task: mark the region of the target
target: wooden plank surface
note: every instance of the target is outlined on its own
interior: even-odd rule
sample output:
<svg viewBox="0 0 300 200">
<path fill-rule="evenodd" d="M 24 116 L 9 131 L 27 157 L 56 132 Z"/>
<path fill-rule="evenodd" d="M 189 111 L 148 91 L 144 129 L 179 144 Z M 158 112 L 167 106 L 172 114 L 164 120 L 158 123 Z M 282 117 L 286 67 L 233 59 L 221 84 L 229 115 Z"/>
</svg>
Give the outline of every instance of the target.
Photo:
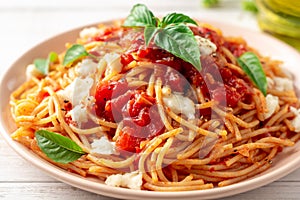
<svg viewBox="0 0 300 200">
<path fill-rule="evenodd" d="M 151 9 L 155 10 L 155 13 L 161 14 L 172 11 L 179 11 L 199 18 L 218 19 L 221 15 L 223 21 L 239 25 L 254 30 L 258 30 L 254 16 L 239 10 L 240 6 L 236 0 L 223 0 L 222 7 L 210 10 L 206 10 L 200 7 L 199 0 L 192 1 L 176 0 L 153 0 L 149 1 L 145 0 L 136 1 L 116 0 L 105 1 L 97 0 L 54 0 L 50 1 L 30 0 L 25 1 L 13 0 L 0 2 L 0 23 L 1 27 L 0 48 L 0 75 L 2 75 L 9 65 L 24 52 L 36 44 L 56 34 L 79 26 L 121 17 L 125 17 L 132 5 L 138 2 L 147 3 Z M 8 200 L 13 199 L 54 199 L 75 200 L 79 199 L 98 200 L 104 200 L 113 199 L 81 190 L 65 184 L 50 177 L 16 154 L 3 140 L 0 135 L 0 199 Z M 275 182 L 255 190 L 227 198 L 225 199 L 247 199 L 251 200 L 260 199 L 300 199 L 300 170 L 298 170 Z"/>
<path fill-rule="evenodd" d="M 65 184 L 58 182 L 14 182 L 4 183 L 0 182 L 0 199 L 15 199 L 18 197 L 23 200 L 41 199 L 62 200 L 68 199 L 77 200 L 112 200 L 112 198 L 107 197 L 87 192 Z"/>
</svg>

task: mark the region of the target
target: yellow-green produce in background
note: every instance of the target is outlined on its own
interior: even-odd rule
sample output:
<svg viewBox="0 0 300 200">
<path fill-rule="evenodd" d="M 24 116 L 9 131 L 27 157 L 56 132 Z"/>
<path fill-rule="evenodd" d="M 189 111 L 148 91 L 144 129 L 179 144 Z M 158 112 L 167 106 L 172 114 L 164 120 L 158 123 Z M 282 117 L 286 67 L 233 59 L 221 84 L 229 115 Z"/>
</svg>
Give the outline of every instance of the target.
<svg viewBox="0 0 300 200">
<path fill-rule="evenodd" d="M 261 29 L 272 34 L 280 39 L 285 41 L 299 50 L 300 50 L 300 0 L 256 0 L 256 4 L 258 9 L 258 16 L 257 14 L 258 23 Z"/>
</svg>

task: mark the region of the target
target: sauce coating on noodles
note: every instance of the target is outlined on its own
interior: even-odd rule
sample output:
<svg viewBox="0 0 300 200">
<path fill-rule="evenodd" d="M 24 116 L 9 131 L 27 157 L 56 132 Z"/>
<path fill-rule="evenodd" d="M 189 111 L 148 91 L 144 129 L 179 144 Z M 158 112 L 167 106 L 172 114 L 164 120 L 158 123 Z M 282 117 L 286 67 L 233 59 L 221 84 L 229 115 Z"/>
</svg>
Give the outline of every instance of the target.
<svg viewBox="0 0 300 200">
<path fill-rule="evenodd" d="M 207 48 L 200 56 L 202 70 L 198 71 L 190 64 L 160 48 L 152 42 L 146 47 L 143 34 L 143 29 L 122 27 L 119 20 L 115 25 L 101 25 L 83 30 L 76 43 L 90 55 L 81 57 L 69 66 L 64 66 L 62 60 L 66 53 L 60 53 L 58 61 L 49 64 L 49 75 L 32 77 L 12 93 L 10 102 L 12 115 L 18 127 L 11 137 L 23 144 L 40 156 L 58 166 L 86 177 L 90 176 L 105 181 L 109 185 L 139 189 L 161 191 L 179 191 L 208 189 L 216 186 L 220 187 L 233 184 L 263 172 L 271 166 L 273 158 L 285 147 L 294 145 L 300 138 L 300 104 L 291 80 L 281 68 L 281 63 L 260 55 L 241 38 L 224 37 L 220 31 L 209 25 L 190 26 L 200 50 Z M 80 158 L 66 164 L 58 163 L 48 157 L 38 145 L 35 133 L 39 130 L 48 131 L 63 136 L 72 141 L 84 151 Z M 255 86 L 238 63 L 237 58 L 246 52 L 255 53 L 268 80 L 268 86 L 266 96 Z"/>
<path fill-rule="evenodd" d="M 157 75 L 162 79 L 164 85 L 169 86 L 173 91 L 184 93 L 190 84 L 201 88 L 203 94 L 207 101 L 214 100 L 219 103 L 231 107 L 236 107 L 239 101 L 246 103 L 251 97 L 252 91 L 249 86 L 250 82 L 245 82 L 245 77 L 242 77 L 233 70 L 224 67 L 223 63 L 216 57 L 201 55 L 202 71 L 200 72 L 190 64 L 151 43 L 147 48 L 143 37 L 142 30 L 137 33 L 135 29 L 135 38 L 132 43 L 128 46 L 126 51 L 121 56 L 121 62 L 123 66 L 123 73 L 126 73 L 125 67 L 133 61 L 139 62 L 144 61 L 172 68 L 174 70 L 164 71 Z M 111 82 L 101 83 L 97 88 L 95 95 L 96 103 L 96 111 L 97 115 L 111 122 L 118 122 L 123 121 L 123 128 L 116 143 L 117 147 L 123 150 L 138 153 L 141 141 L 152 138 L 157 135 L 163 133 L 164 129 L 156 107 L 154 105 L 156 100 L 144 93 L 145 87 L 135 91 L 130 89 L 125 81 Z M 198 27 L 191 27 L 191 30 L 197 35 L 209 39 L 219 47 L 224 43 L 222 38 L 214 31 L 208 28 Z M 131 34 L 130 30 L 107 28 L 102 35 L 95 36 L 94 40 L 99 41 L 107 41 L 115 40 L 118 35 L 127 34 Z M 201 109 L 199 114 L 209 119 L 211 114 L 211 109 Z M 233 47 L 229 49 L 235 55 L 243 53 L 243 47 Z M 146 104 L 141 99 L 147 100 Z"/>
</svg>

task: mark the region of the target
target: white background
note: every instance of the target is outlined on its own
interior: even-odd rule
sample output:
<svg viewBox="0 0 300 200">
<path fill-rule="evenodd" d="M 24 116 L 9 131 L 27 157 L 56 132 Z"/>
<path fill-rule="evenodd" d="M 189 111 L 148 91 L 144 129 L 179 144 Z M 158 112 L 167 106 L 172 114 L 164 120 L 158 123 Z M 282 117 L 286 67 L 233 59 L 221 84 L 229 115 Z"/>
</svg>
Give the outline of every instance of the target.
<svg viewBox="0 0 300 200">
<path fill-rule="evenodd" d="M 144 3 L 157 15 L 162 15 L 171 12 L 178 11 L 200 19 L 214 19 L 259 31 L 254 15 L 242 11 L 238 0 L 223 0 L 220 7 L 212 9 L 205 9 L 201 7 L 200 0 L 142 0 L 138 1 L 134 0 L 53 0 L 49 1 L 33 0 L 0 0 L 0 76 L 20 56 L 29 49 L 40 42 L 54 35 L 73 28 L 84 25 L 93 23 L 127 16 L 130 9 L 136 2 Z M 46 175 L 41 171 L 24 160 L 18 155 L 4 142 L 0 135 L 0 199 L 62 199 L 66 200 L 70 199 L 74 200 L 79 199 L 95 199 L 102 200 L 110 198 L 83 191 L 60 182 Z M 273 183 L 255 190 L 227 198 L 230 199 L 300 199 L 300 169 L 284 178 Z"/>
</svg>

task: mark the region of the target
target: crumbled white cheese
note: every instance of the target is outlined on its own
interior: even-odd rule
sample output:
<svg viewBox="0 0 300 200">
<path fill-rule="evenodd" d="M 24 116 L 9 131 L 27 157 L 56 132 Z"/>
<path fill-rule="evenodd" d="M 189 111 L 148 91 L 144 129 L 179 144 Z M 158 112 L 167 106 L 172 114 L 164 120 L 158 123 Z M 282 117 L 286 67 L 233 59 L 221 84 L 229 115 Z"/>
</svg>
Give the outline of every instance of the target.
<svg viewBox="0 0 300 200">
<path fill-rule="evenodd" d="M 91 59 L 85 59 L 80 63 L 78 64 L 76 68 L 76 72 L 77 72 L 79 76 L 84 78 L 85 77 L 95 74 L 97 69 L 97 63 L 93 62 L 93 60 Z"/>
<path fill-rule="evenodd" d="M 109 176 L 108 176 L 105 182 L 105 184 L 108 184 L 106 185 L 117 187 L 121 187 L 122 183 L 122 175 L 120 174 L 114 174 Z"/>
<path fill-rule="evenodd" d="M 265 119 L 269 118 L 276 110 L 279 106 L 279 98 L 276 96 L 274 96 L 270 94 L 269 93 L 266 97 L 266 100 L 267 112 L 265 113 L 264 114 Z"/>
<path fill-rule="evenodd" d="M 104 136 L 99 139 L 96 139 L 91 143 L 92 151 L 90 152 L 95 153 L 107 155 L 114 154 L 116 152 L 115 147 L 115 142 L 110 142 L 107 137 Z"/>
<path fill-rule="evenodd" d="M 80 128 L 81 124 L 81 123 L 85 123 L 88 122 L 88 116 L 87 111 L 85 107 L 81 105 L 77 105 L 68 113 L 70 114 L 73 121 L 77 122 L 77 123 Z"/>
<path fill-rule="evenodd" d="M 290 111 L 294 113 L 296 116 L 300 113 L 300 109 L 298 110 L 294 107 L 290 106 Z"/>
<path fill-rule="evenodd" d="M 275 83 L 275 89 L 279 91 L 288 91 L 293 90 L 293 83 L 291 79 L 278 77 L 274 77 L 273 79 Z"/>
<path fill-rule="evenodd" d="M 291 122 L 295 129 L 294 131 L 296 132 L 300 132 L 300 109 L 297 110 L 297 109 L 291 106 L 290 109 L 296 116 L 295 117 L 292 121 L 291 119 Z"/>
<path fill-rule="evenodd" d="M 71 101 L 72 105 L 74 106 L 78 105 L 82 102 L 89 96 L 90 90 L 93 85 L 94 81 L 93 79 L 88 77 L 83 79 L 77 77 L 77 78 L 73 79 L 75 80 L 63 90 L 58 91 L 58 95 L 62 97 L 64 99 Z"/>
<path fill-rule="evenodd" d="M 106 184 L 110 186 L 119 187 L 124 187 L 136 190 L 140 190 L 143 182 L 142 179 L 142 173 L 141 173 L 137 171 L 133 171 L 135 172 L 128 173 L 122 174 L 124 175 L 118 174 L 111 175 L 106 179 L 105 184 Z"/>
<path fill-rule="evenodd" d="M 87 28 L 84 28 L 79 34 L 80 38 L 84 38 L 84 39 L 95 36 L 101 32 L 101 30 L 95 27 L 91 27 Z"/>
<path fill-rule="evenodd" d="M 182 113 L 183 114 L 189 119 L 195 119 L 195 106 L 193 101 L 187 97 L 185 97 L 181 94 L 177 93 L 172 93 L 170 94 L 163 94 L 163 103 L 168 107 L 176 114 Z"/>
<path fill-rule="evenodd" d="M 90 105 L 94 104 L 96 100 L 94 96 L 89 96 L 85 99 L 84 104 L 85 105 Z"/>
<path fill-rule="evenodd" d="M 110 75 L 112 73 L 117 73 L 121 72 L 122 68 L 121 59 L 119 54 L 115 53 L 108 53 L 107 52 L 100 62 L 102 61 L 106 62 L 107 66 L 106 67 L 105 76 Z"/>
<path fill-rule="evenodd" d="M 28 81 L 30 79 L 34 77 L 40 78 L 45 76 L 36 68 L 34 64 L 31 64 L 27 66 L 26 71 L 26 77 Z"/>
<path fill-rule="evenodd" d="M 201 55 L 209 55 L 215 52 L 216 52 L 217 48 L 217 46 L 212 42 L 208 39 L 204 38 L 200 36 L 195 36 L 196 40 L 198 44 Z"/>
</svg>

